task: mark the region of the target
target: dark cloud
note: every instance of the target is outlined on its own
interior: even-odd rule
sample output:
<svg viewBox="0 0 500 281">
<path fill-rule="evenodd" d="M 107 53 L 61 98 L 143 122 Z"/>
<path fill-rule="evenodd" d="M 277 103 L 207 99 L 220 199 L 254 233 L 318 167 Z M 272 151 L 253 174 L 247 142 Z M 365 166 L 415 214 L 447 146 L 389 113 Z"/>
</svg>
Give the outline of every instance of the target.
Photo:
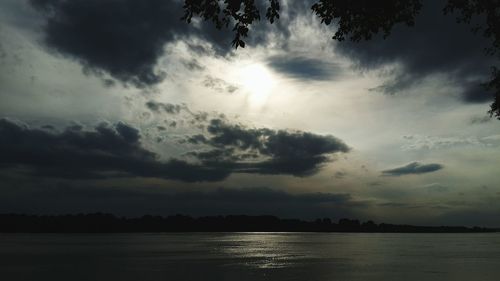
<svg viewBox="0 0 500 281">
<path fill-rule="evenodd" d="M 268 65 L 276 71 L 293 78 L 305 80 L 328 80 L 337 79 L 344 71 L 336 64 L 327 62 L 319 58 L 311 58 L 300 56 L 275 56 L 268 59 Z"/>
<path fill-rule="evenodd" d="M 159 82 L 165 77 L 165 73 L 155 68 L 159 57 L 164 54 L 164 48 L 167 43 L 188 38 L 192 36 L 211 42 L 216 49 L 222 53 L 228 52 L 231 48 L 230 44 L 233 35 L 229 32 L 220 32 L 210 24 L 203 24 L 198 27 L 182 22 L 181 18 L 184 13 L 182 9 L 182 1 L 170 0 L 115 0 L 111 1 L 91 0 L 31 0 L 32 5 L 44 14 L 47 20 L 44 29 L 45 43 L 59 53 L 77 60 L 83 65 L 88 72 L 100 75 L 105 72 L 120 81 L 142 87 L 153 85 Z"/>
<path fill-rule="evenodd" d="M 437 171 L 443 168 L 443 165 L 439 164 L 432 163 L 430 164 L 421 164 L 417 162 L 413 162 L 409 164 L 401 167 L 400 167 L 388 170 L 382 171 L 382 174 L 388 176 L 399 176 L 413 174 L 421 174 L 433 172 Z"/>
<path fill-rule="evenodd" d="M 113 126 L 102 124 L 89 131 L 66 129 L 59 133 L 54 133 L 29 127 L 8 119 L 0 119 L 0 155 L 1 153 L 0 165 L 3 169 L 12 168 L 20 168 L 25 169 L 27 173 L 37 176 L 76 179 L 120 177 L 154 177 L 192 182 L 197 181 L 216 181 L 221 180 L 228 176 L 230 171 L 222 169 L 196 165 L 184 161 L 173 159 L 165 162 L 159 161 L 157 155 L 141 146 L 139 130 L 123 123 L 119 123 Z"/>
<path fill-rule="evenodd" d="M 136 143 L 139 141 L 140 137 L 139 130 L 121 122 L 120 122 L 116 124 L 115 128 L 118 134 L 127 142 L 132 143 Z"/>
<path fill-rule="evenodd" d="M 119 215 L 136 215 L 153 214 L 170 215 L 181 213 L 195 216 L 240 214 L 253 215 L 271 214 L 283 217 L 308 218 L 325 217 L 345 217 L 353 216 L 353 208 L 364 208 L 367 203 L 356 201 L 349 193 L 306 193 L 294 194 L 266 187 L 224 188 L 189 191 L 172 192 L 170 188 L 153 188 L 93 187 L 62 183 L 43 183 L 34 188 L 23 186 L 15 189 L 2 186 L 2 190 L 7 190 L 0 199 L 0 212 L 39 213 L 56 213 L 109 212 Z"/>
<path fill-rule="evenodd" d="M 55 130 L 55 127 L 53 125 L 47 124 L 49 125 L 45 125 L 41 126 L 42 129 L 51 130 Z"/>
<path fill-rule="evenodd" d="M 462 98 L 464 102 L 469 103 L 481 103 L 490 102 L 492 101 L 494 96 L 492 92 L 487 90 L 484 85 L 481 84 L 476 82 L 477 83 L 464 83 L 462 87 L 463 87 Z"/>
<path fill-rule="evenodd" d="M 477 87 L 470 87 L 471 83 L 477 85 L 488 79 L 492 58 L 485 55 L 484 49 L 491 44 L 484 38 L 471 32 L 472 25 L 456 24 L 456 15 L 443 15 L 442 10 L 446 3 L 441 1 L 424 1 L 424 5 L 420 14 L 416 19 L 415 27 L 396 26 L 390 36 L 384 40 L 381 36 L 375 37 L 371 40 L 357 43 L 346 41 L 337 43 L 337 51 L 353 59 L 360 67 L 369 69 L 391 64 L 397 64 L 402 67 L 393 73 L 394 77 L 377 89 L 392 94 L 406 90 L 419 83 L 424 79 L 437 74 L 444 74 L 448 76 L 451 82 L 461 88 L 462 100 L 466 102 L 480 102 L 491 101 L 492 95 Z"/>
<path fill-rule="evenodd" d="M 162 80 L 166 74 L 154 70 L 157 58 L 163 53 L 164 44 L 175 39 L 176 34 L 180 31 L 186 30 L 186 26 L 179 22 L 179 16 L 183 11 L 172 1 L 151 0 L 143 1 L 130 1 L 126 0 L 118 1 L 80 0 L 73 1 L 55 0 L 31 0 L 34 6 L 45 12 L 47 19 L 45 30 L 45 40 L 48 45 L 63 54 L 68 55 L 80 61 L 85 67 L 98 73 L 103 70 L 107 72 L 116 79 L 126 82 L 130 82 L 138 86 L 152 85 Z"/>
<path fill-rule="evenodd" d="M 253 129 L 228 123 L 222 119 L 212 119 L 207 127 L 208 136 L 195 135 L 187 140 L 193 143 L 203 143 L 215 148 L 207 152 L 198 152 L 194 154 L 204 162 L 231 168 L 241 172 L 268 174 L 289 174 L 297 176 L 306 176 L 316 173 L 322 164 L 332 160 L 327 155 L 343 152 L 347 152 L 351 149 L 340 140 L 332 136 L 321 136 L 306 132 L 297 131 L 291 132 L 281 130 L 259 129 Z"/>
<path fill-rule="evenodd" d="M 163 112 L 170 114 L 179 114 L 182 109 L 186 109 L 187 108 L 183 105 L 172 104 L 168 103 L 164 103 L 152 101 L 148 101 L 145 105 L 149 109 L 154 112 L 158 113 Z"/>
<path fill-rule="evenodd" d="M 66 128 L 68 130 L 79 131 L 83 129 L 84 128 L 83 125 L 76 123 L 75 123 L 71 125 Z"/>
<path fill-rule="evenodd" d="M 141 143 L 141 132 L 136 128 L 122 122 L 112 125 L 103 123 L 89 130 L 66 128 L 60 132 L 50 131 L 30 127 L 24 124 L 7 119 L 0 119 L 0 152 L 2 156 L 0 163 L 1 169 L 19 169 L 28 175 L 52 178 L 83 179 L 99 179 L 119 177 L 150 177 L 177 180 L 189 182 L 206 181 L 219 181 L 234 173 L 286 174 L 298 176 L 305 176 L 315 173 L 323 163 L 330 161 L 327 155 L 339 152 L 346 152 L 350 149 L 341 141 L 331 136 L 321 136 L 303 132 L 274 131 L 267 129 L 247 129 L 238 125 L 231 125 L 219 119 L 213 119 L 208 127 L 209 136 L 197 135 L 188 138 L 187 143 L 209 148 L 209 150 L 196 151 L 188 153 L 189 157 L 194 158 L 192 162 L 176 159 L 161 161 L 157 154 L 143 147 Z"/>
<path fill-rule="evenodd" d="M 186 212 L 197 214 L 253 214 L 257 215 L 264 214 L 273 214 L 286 217 L 311 217 L 330 214 L 330 216 L 345 215 L 345 212 L 352 212 L 352 207 L 364 207 L 363 203 L 356 202 L 349 193 L 309 193 L 293 194 L 286 192 L 265 187 L 253 187 L 251 188 L 240 188 L 236 189 L 222 188 L 209 192 L 186 192 L 174 194 L 170 200 L 174 206 L 178 206 L 173 212 L 181 209 L 191 209 Z"/>
</svg>

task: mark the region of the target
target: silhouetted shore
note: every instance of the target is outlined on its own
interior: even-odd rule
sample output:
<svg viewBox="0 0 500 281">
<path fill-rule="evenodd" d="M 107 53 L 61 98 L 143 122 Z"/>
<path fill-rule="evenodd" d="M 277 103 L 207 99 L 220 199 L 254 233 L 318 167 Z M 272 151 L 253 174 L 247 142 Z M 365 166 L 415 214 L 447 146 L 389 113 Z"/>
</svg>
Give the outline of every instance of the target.
<svg viewBox="0 0 500 281">
<path fill-rule="evenodd" d="M 109 214 L 96 213 L 89 214 L 45 216 L 14 214 L 0 214 L 0 232 L 5 233 L 107 233 L 130 232 L 342 232 L 393 233 L 465 233 L 488 232 L 499 232 L 500 229 L 478 227 L 448 226 L 420 226 L 387 224 L 383 223 L 377 224 L 371 221 L 361 223 L 359 220 L 344 219 L 334 222 L 328 218 L 307 221 L 295 219 L 282 219 L 272 216 L 247 216 L 243 215 L 213 216 L 194 218 L 189 216 L 179 215 L 165 217 L 145 215 L 139 218 L 129 218 L 119 217 Z"/>
</svg>

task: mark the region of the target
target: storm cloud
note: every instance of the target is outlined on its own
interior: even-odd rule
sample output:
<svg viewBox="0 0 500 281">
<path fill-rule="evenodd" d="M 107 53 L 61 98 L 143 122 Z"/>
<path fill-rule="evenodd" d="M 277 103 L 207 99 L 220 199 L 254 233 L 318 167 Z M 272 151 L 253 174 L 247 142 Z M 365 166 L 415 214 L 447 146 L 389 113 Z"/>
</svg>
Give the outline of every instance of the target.
<svg viewBox="0 0 500 281">
<path fill-rule="evenodd" d="M 238 214 L 257 215 L 271 214 L 286 217 L 299 217 L 313 218 L 325 216 L 345 217 L 352 214 L 352 207 L 361 208 L 366 207 L 367 203 L 359 201 L 348 193 L 329 193 L 309 192 L 296 194 L 274 189 L 267 187 L 261 187 L 202 189 L 173 192 L 167 189 L 144 188 L 140 187 L 127 189 L 114 187 L 100 187 L 57 185 L 42 186 L 45 192 L 41 193 L 32 188 L 20 187 L 16 192 L 16 205 L 12 204 L 13 200 L 7 195 L 0 198 L 0 212 L 13 211 L 35 213 L 47 210 L 56 210 L 61 213 L 70 213 L 104 211 L 120 215 L 132 215 L 156 214 L 169 215 L 179 213 L 197 216 Z"/>
<path fill-rule="evenodd" d="M 472 25 L 484 19 L 478 19 L 470 25 L 456 23 L 456 14 L 443 15 L 444 1 L 424 1 L 423 9 L 417 17 L 415 27 L 396 26 L 390 36 L 385 39 L 378 35 L 370 40 L 355 43 L 347 41 L 339 42 L 336 48 L 340 53 L 350 58 L 360 67 L 364 69 L 375 69 L 388 65 L 399 65 L 390 78 L 376 89 L 389 94 L 394 94 L 403 92 L 420 83 L 425 79 L 436 75 L 443 74 L 447 76 L 450 83 L 458 87 L 457 94 L 463 102 L 468 103 L 488 102 L 492 100 L 493 94 L 479 85 L 489 78 L 491 65 L 494 61 L 492 57 L 487 56 L 484 51 L 490 44 L 488 40 L 471 31 Z"/>
<path fill-rule="evenodd" d="M 35 176 L 74 179 L 100 179 L 116 177 L 152 177 L 185 181 L 189 182 L 204 181 L 218 181 L 227 177 L 230 172 L 226 170 L 206 167 L 192 164 L 181 160 L 174 159 L 164 162 L 160 161 L 157 155 L 141 146 L 139 130 L 121 122 L 114 125 L 101 124 L 89 131 L 67 128 L 61 132 L 47 131 L 30 127 L 24 124 L 7 119 L 0 119 L 0 152 L 2 156 L 0 163 L 2 169 L 14 168 L 23 170 L 27 173 Z"/>
<path fill-rule="evenodd" d="M 258 129 L 249 128 L 239 125 L 231 124 L 222 119 L 212 119 L 207 127 L 208 136 L 195 135 L 188 140 L 194 143 L 204 143 L 214 148 L 213 150 L 194 154 L 204 162 L 233 166 L 241 172 L 267 174 L 289 174 L 297 176 L 307 176 L 317 172 L 321 165 L 330 161 L 329 155 L 336 153 L 345 153 L 351 150 L 344 142 L 337 138 L 329 135 L 323 136 L 301 131 L 295 131 L 273 130 L 264 128 Z M 237 162 L 234 160 L 244 160 Z"/>
<path fill-rule="evenodd" d="M 187 107 L 183 105 L 174 104 L 157 102 L 153 101 L 149 101 L 145 104 L 147 108 L 156 113 L 164 112 L 170 114 L 178 114 L 183 109 L 187 109 Z"/>
<path fill-rule="evenodd" d="M 400 176 L 414 174 L 421 174 L 434 172 L 443 169 L 444 166 L 440 164 L 433 163 L 429 164 L 421 164 L 418 162 L 413 162 L 409 164 L 404 166 L 392 169 L 382 171 L 382 174 L 388 176 Z"/>
<path fill-rule="evenodd" d="M 166 44 L 181 39 L 186 39 L 192 36 L 211 42 L 220 53 L 229 52 L 232 35 L 228 32 L 220 32 L 211 25 L 191 26 L 181 20 L 183 13 L 181 1 L 169 0 L 145 0 L 141 1 L 129 0 L 103 1 L 97 0 L 31 0 L 32 5 L 45 15 L 44 40 L 49 47 L 59 53 L 79 61 L 87 72 L 101 75 L 105 73 L 122 82 L 140 87 L 147 87 L 161 82 L 167 74 L 156 68 L 158 60 L 164 53 Z"/>
<path fill-rule="evenodd" d="M 195 161 L 188 161 L 173 158 L 167 161 L 161 161 L 156 153 L 144 148 L 141 143 L 141 134 L 139 130 L 122 122 L 111 125 L 103 123 L 89 130 L 69 127 L 61 131 L 39 129 L 8 119 L 0 119 L 0 152 L 3 156 L 0 162 L 2 169 L 20 169 L 29 174 L 36 176 L 75 179 L 100 179 L 118 177 L 148 177 L 177 180 L 188 182 L 211 181 L 221 181 L 232 173 L 286 174 L 298 176 L 305 176 L 315 173 L 322 164 L 329 161 L 328 154 L 339 152 L 346 152 L 350 149 L 341 141 L 331 136 L 321 136 L 303 132 L 290 133 L 283 131 L 274 131 L 267 129 L 245 129 L 237 125 L 230 125 L 218 119 L 212 120 L 207 130 L 212 134 L 209 138 L 195 136 L 190 143 L 207 145 L 213 149 L 202 151 L 188 153 Z"/>
</svg>

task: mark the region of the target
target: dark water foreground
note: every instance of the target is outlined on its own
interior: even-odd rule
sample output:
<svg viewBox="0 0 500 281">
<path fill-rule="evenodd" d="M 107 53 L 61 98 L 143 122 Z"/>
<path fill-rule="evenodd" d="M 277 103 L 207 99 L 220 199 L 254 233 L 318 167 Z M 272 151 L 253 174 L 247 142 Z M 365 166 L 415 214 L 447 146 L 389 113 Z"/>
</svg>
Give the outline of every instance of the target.
<svg viewBox="0 0 500 281">
<path fill-rule="evenodd" d="M 500 233 L 438 234 L 410 234 L 388 233 L 384 234 L 362 233 L 178 233 L 173 234 L 0 234 L 0 279 L 8 281 L 23 280 L 48 280 L 52 281 L 67 280 L 136 280 L 140 281 L 157 280 L 233 280 L 237 281 L 254 280 L 385 280 L 409 281 L 414 280 L 464 280 L 500 281 Z"/>
</svg>

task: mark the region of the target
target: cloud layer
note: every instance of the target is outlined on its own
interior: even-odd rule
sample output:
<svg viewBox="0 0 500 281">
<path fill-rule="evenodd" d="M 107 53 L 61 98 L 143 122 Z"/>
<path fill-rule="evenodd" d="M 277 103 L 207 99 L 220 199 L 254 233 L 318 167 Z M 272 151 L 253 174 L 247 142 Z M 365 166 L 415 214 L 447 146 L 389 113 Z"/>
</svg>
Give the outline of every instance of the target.
<svg viewBox="0 0 500 281">
<path fill-rule="evenodd" d="M 0 126 L 0 152 L 3 156 L 0 161 L 0 169 L 13 168 L 22 169 L 26 173 L 42 177 L 52 177 L 74 179 L 99 179 L 117 177 L 154 177 L 192 182 L 197 181 L 220 181 L 229 175 L 229 171 L 191 164 L 184 161 L 174 159 L 166 162 L 159 161 L 157 155 L 141 146 L 139 130 L 121 122 L 114 125 L 101 124 L 89 131 L 85 131 L 80 128 L 67 127 L 63 132 L 55 132 L 38 129 L 6 119 L 0 119 Z"/>
<path fill-rule="evenodd" d="M 212 119 L 207 127 L 208 136 L 196 135 L 187 140 L 192 143 L 203 143 L 212 148 L 211 150 L 192 153 L 205 164 L 219 165 L 232 168 L 242 172 L 266 174 L 289 174 L 297 176 L 304 176 L 316 173 L 322 164 L 330 161 L 328 154 L 347 152 L 351 149 L 344 142 L 332 136 L 322 136 L 306 132 L 292 132 L 280 130 L 246 128 L 240 125 L 230 124 L 222 119 Z"/>
<path fill-rule="evenodd" d="M 433 163 L 429 164 L 421 164 L 418 162 L 413 162 L 409 164 L 404 166 L 382 171 L 382 174 L 388 176 L 400 176 L 412 174 L 421 174 L 434 172 L 444 168 L 444 166 L 440 164 Z"/>
<path fill-rule="evenodd" d="M 266 187 L 228 188 L 221 188 L 205 190 L 172 192 L 164 189 L 155 189 L 144 191 L 143 187 L 127 189 L 112 187 L 82 187 L 58 185 L 54 186 L 42 186 L 46 190 L 42 193 L 30 189 L 21 187 L 15 200 L 16 204 L 12 204 L 13 200 L 8 196 L 0 196 L 0 212 L 39 213 L 51 212 L 70 213 L 105 211 L 120 215 L 129 215 L 133 216 L 149 214 L 171 215 L 177 213 L 189 214 L 194 216 L 243 214 L 252 215 L 264 215 L 271 214 L 283 217 L 315 218 L 324 216 L 337 217 L 352 216 L 352 207 L 361 208 L 368 206 L 363 202 L 359 202 L 348 193 L 319 193 L 311 192 L 295 194 Z"/>
<path fill-rule="evenodd" d="M 219 119 L 213 119 L 208 127 L 209 137 L 195 136 L 188 139 L 191 144 L 204 144 L 212 149 L 201 151 L 195 151 L 188 154 L 196 161 L 173 159 L 161 162 L 157 154 L 143 147 L 140 141 L 141 135 L 139 130 L 122 122 L 113 125 L 101 124 L 90 130 L 84 130 L 80 127 L 68 127 L 61 132 L 50 129 L 38 129 L 7 119 L 0 119 L 0 152 L 3 156 L 0 162 L 1 169 L 16 168 L 37 176 L 77 179 L 91 179 L 119 177 L 152 177 L 190 182 L 203 181 L 219 181 L 234 173 L 286 174 L 300 176 L 316 173 L 322 163 L 329 161 L 328 154 L 349 151 L 348 147 L 341 141 L 331 136 L 321 136 L 303 132 L 290 133 L 285 131 L 275 131 L 267 129 L 245 129 L 241 126 L 228 124 Z"/>
<path fill-rule="evenodd" d="M 274 69 L 274 70 L 292 78 L 304 80 L 325 80 L 338 79 L 343 72 L 342 68 L 333 63 L 327 62 L 319 58 L 311 58 L 300 56 L 274 56 L 268 59 L 269 66 Z"/>
</svg>

